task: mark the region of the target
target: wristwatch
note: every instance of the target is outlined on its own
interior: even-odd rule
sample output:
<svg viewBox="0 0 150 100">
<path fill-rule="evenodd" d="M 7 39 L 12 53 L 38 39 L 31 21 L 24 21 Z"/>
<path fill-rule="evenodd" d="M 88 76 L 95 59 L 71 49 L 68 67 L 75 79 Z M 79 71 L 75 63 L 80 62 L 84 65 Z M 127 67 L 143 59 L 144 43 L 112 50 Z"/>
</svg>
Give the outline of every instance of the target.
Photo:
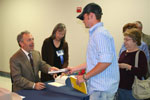
<svg viewBox="0 0 150 100">
<path fill-rule="evenodd" d="M 84 73 L 83 78 L 86 82 L 88 79 L 84 76 L 87 74 L 85 74 Z"/>
</svg>

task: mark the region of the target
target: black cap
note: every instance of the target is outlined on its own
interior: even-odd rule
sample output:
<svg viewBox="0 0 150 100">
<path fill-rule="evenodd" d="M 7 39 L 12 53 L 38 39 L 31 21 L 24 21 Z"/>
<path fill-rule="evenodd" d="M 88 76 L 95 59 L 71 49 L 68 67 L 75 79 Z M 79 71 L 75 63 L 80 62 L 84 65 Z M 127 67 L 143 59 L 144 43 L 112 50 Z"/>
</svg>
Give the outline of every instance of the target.
<svg viewBox="0 0 150 100">
<path fill-rule="evenodd" d="M 85 19 L 83 18 L 85 17 L 83 17 L 85 13 L 88 13 L 88 15 L 91 11 L 93 13 L 102 15 L 102 10 L 100 6 L 94 3 L 90 3 L 84 7 L 83 12 L 79 15 L 76 17 L 79 18 L 81 20 Z"/>
</svg>

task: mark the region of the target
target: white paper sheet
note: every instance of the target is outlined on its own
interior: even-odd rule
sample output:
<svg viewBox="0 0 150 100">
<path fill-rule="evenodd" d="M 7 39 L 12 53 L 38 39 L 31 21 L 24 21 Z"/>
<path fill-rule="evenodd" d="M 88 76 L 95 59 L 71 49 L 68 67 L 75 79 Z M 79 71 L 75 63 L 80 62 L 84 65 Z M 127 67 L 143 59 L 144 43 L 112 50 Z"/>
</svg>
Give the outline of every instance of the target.
<svg viewBox="0 0 150 100">
<path fill-rule="evenodd" d="M 65 85 L 57 82 L 51 82 L 47 84 L 52 85 L 57 87 L 61 87 Z"/>
<path fill-rule="evenodd" d="M 51 82 L 47 84 L 52 85 L 58 87 L 65 86 L 66 84 L 66 78 L 67 80 L 68 76 L 62 76 L 61 78 L 60 74 L 55 80 L 55 82 Z"/>
<path fill-rule="evenodd" d="M 48 72 L 48 74 L 52 74 L 65 72 L 69 70 L 67 69 L 61 69 L 57 71 L 52 71 Z"/>
</svg>

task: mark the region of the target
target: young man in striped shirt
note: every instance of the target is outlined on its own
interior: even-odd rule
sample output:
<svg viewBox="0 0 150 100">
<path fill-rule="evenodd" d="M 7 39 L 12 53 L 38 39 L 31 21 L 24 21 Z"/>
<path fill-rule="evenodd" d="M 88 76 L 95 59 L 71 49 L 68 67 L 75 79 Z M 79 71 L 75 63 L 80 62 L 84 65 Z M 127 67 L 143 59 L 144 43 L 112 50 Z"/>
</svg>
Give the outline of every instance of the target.
<svg viewBox="0 0 150 100">
<path fill-rule="evenodd" d="M 86 69 L 86 74 L 77 76 L 77 84 L 79 84 L 85 81 L 87 81 L 87 85 L 88 93 L 90 96 L 90 100 L 113 100 L 114 98 L 114 96 L 118 88 L 119 80 L 119 70 L 118 63 L 116 55 L 115 47 L 113 38 L 110 34 L 104 27 L 102 21 L 101 23 L 102 10 L 100 6 L 94 3 L 89 3 L 89 4 L 85 6 L 82 13 L 78 16 L 76 17 L 83 21 L 83 24 L 84 22 L 86 28 L 90 28 L 89 31 L 89 40 L 87 50 L 87 59 L 86 63 L 80 65 L 75 67 L 70 67 L 68 68 L 70 73 L 72 73 L 78 71 L 82 69 Z"/>
</svg>

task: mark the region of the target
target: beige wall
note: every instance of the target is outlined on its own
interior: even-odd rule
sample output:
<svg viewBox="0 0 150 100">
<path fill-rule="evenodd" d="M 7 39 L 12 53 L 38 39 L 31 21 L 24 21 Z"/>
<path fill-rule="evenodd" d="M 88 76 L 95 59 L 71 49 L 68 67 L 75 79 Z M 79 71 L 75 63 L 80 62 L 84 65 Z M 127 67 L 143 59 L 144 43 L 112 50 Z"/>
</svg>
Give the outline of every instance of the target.
<svg viewBox="0 0 150 100">
<path fill-rule="evenodd" d="M 74 66 L 79 64 L 83 62 L 85 62 L 86 56 L 86 48 L 88 40 L 88 29 L 85 29 L 84 24 L 79 20 L 75 17 L 79 14 L 77 13 L 76 12 L 76 8 L 82 6 L 80 7 L 84 7 L 86 4 L 91 2 L 91 0 L 4 0 L 0 0 L 0 71 L 10 72 L 9 71 L 9 59 L 19 48 L 16 39 L 17 34 L 21 32 L 21 31 L 28 30 L 32 33 L 35 39 L 35 49 L 41 51 L 41 47 L 44 39 L 50 35 L 55 25 L 60 22 L 65 24 L 67 28 L 67 35 L 66 39 L 69 45 L 69 58 L 70 66 Z M 149 12 L 150 6 L 150 0 L 92 0 L 92 1 L 97 3 L 100 4 L 103 9 L 103 13 L 102 20 L 103 21 L 105 26 L 111 33 L 115 40 L 116 49 L 117 55 L 123 41 L 122 30 L 122 26 L 128 22 L 132 22 L 138 20 L 142 21 L 144 26 L 143 32 L 150 35 L 150 31 L 149 27 L 150 23 L 150 16 Z"/>
</svg>

